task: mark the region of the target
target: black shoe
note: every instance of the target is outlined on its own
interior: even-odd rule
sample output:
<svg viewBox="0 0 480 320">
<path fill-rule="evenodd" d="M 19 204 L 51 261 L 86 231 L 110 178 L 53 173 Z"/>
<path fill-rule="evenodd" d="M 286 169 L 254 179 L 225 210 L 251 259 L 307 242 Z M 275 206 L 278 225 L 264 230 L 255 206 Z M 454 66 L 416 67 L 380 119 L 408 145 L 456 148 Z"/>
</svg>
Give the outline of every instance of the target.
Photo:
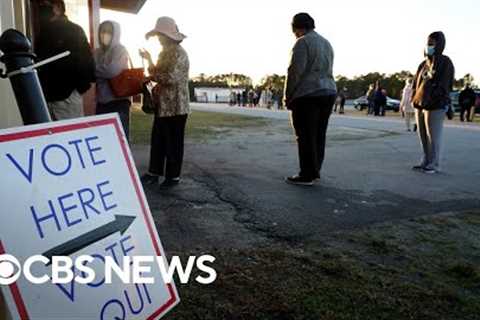
<svg viewBox="0 0 480 320">
<path fill-rule="evenodd" d="M 413 167 L 412 166 L 412 170 L 417 171 L 423 171 L 425 167 L 422 165 L 418 165 Z"/>
<path fill-rule="evenodd" d="M 148 174 L 144 174 L 140 179 L 143 185 L 151 185 L 158 184 L 159 180 L 159 176 L 154 175 L 147 173 Z"/>
<path fill-rule="evenodd" d="M 170 188 L 176 186 L 180 183 L 180 178 L 166 178 L 161 184 L 160 186 L 163 188 Z"/>
<path fill-rule="evenodd" d="M 291 176 L 293 177 L 289 177 L 285 178 L 285 182 L 288 184 L 306 186 L 313 186 L 314 182 L 314 180 L 310 178 L 307 178 L 299 176 Z"/>
</svg>

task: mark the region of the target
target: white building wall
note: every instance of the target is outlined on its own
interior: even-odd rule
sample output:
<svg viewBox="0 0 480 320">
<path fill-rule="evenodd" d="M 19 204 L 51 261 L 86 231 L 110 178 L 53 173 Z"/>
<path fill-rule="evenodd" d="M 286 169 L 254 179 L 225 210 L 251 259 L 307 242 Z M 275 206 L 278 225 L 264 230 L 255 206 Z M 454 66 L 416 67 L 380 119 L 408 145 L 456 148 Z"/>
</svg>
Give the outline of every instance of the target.
<svg viewBox="0 0 480 320">
<path fill-rule="evenodd" d="M 213 103 L 217 102 L 222 103 L 227 103 L 230 101 L 230 97 L 232 92 L 242 92 L 244 89 L 231 88 L 233 89 L 225 88 L 208 87 L 202 88 L 204 87 L 194 88 L 194 92 L 197 102 L 204 102 Z"/>
</svg>

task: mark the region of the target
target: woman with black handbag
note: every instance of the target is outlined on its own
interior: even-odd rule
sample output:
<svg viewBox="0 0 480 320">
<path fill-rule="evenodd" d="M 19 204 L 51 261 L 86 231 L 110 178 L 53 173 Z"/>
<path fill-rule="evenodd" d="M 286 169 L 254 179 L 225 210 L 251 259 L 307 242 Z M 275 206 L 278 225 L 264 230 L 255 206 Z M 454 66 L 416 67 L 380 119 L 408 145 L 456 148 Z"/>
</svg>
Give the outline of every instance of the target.
<svg viewBox="0 0 480 320">
<path fill-rule="evenodd" d="M 155 28 L 146 35 L 147 38 L 157 37 L 161 44 L 163 49 L 156 64 L 154 64 L 151 55 L 145 50 L 140 52 L 141 56 L 148 61 L 149 65 L 150 80 L 157 84 L 152 91 L 152 100 L 155 106 L 155 114 L 152 132 L 149 171 L 141 178 L 144 184 L 157 184 L 160 177 L 166 177 L 161 186 L 172 187 L 179 183 L 183 163 L 185 128 L 188 116 L 190 112 L 188 83 L 189 79 L 189 60 L 187 54 L 180 44 L 187 36 L 180 33 L 174 19 L 167 17 L 162 17 L 157 20 Z"/>
</svg>

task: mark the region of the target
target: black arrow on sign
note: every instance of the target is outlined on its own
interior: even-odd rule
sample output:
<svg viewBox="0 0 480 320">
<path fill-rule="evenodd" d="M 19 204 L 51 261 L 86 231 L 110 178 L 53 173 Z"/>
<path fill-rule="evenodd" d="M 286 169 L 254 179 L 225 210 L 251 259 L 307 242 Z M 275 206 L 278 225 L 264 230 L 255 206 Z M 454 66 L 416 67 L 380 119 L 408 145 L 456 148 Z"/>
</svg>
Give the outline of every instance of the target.
<svg viewBox="0 0 480 320">
<path fill-rule="evenodd" d="M 92 244 L 97 242 L 117 232 L 123 235 L 137 217 L 132 216 L 115 215 L 115 220 L 100 227 L 84 234 L 65 243 L 55 247 L 42 254 L 47 258 L 50 259 L 50 264 L 53 256 L 68 256 L 87 247 Z"/>
</svg>

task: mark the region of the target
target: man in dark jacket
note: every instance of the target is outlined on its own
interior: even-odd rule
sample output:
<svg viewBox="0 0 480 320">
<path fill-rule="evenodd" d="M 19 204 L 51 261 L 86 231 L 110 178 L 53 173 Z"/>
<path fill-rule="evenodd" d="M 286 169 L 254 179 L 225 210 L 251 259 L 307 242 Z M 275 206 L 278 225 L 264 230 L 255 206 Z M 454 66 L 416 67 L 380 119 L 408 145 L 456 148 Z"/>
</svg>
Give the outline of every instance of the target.
<svg viewBox="0 0 480 320">
<path fill-rule="evenodd" d="M 454 78 L 454 66 L 449 57 L 442 55 L 446 44 L 445 35 L 441 32 L 434 32 L 428 38 L 428 42 L 425 51 L 426 58 L 420 65 L 417 71 L 414 82 L 412 95 L 413 99 L 413 104 L 416 110 L 416 119 L 418 128 L 418 132 L 423 150 L 423 156 L 421 164 L 412 168 L 415 170 L 420 170 L 427 174 L 435 173 L 439 170 L 440 164 L 440 153 L 444 119 L 450 103 L 450 93 L 452 89 Z"/>
<path fill-rule="evenodd" d="M 297 139 L 299 155 L 300 171 L 298 175 L 287 177 L 286 182 L 290 184 L 312 186 L 320 177 L 320 171 L 324 160 L 326 135 L 329 119 L 335 101 L 337 90 L 333 75 L 333 67 L 334 53 L 329 41 L 314 31 L 315 25 L 313 18 L 306 13 L 299 13 L 293 18 L 292 30 L 297 39 L 293 49 L 285 87 L 285 104 L 291 111 L 292 122 Z"/>
<path fill-rule="evenodd" d="M 63 0 L 44 0 L 39 4 L 40 33 L 35 42 L 35 52 L 39 61 L 70 50 L 70 56 L 51 63 L 39 69 L 39 75 L 44 94 L 53 120 L 71 119 L 83 116 L 83 100 L 82 96 L 90 87 L 95 80 L 95 66 L 93 56 L 85 34 L 81 27 L 69 21 L 65 14 L 65 4 Z"/>
<path fill-rule="evenodd" d="M 473 117 L 471 117 L 471 110 L 474 105 L 475 105 L 476 99 L 476 95 L 474 91 L 470 86 L 469 84 L 466 84 L 464 89 L 461 92 L 459 96 L 459 104 L 461 108 L 460 119 L 463 123 L 467 119 L 467 122 L 471 122 Z M 466 119 L 465 116 L 465 112 L 466 114 Z"/>
<path fill-rule="evenodd" d="M 383 89 L 380 84 L 381 83 L 377 82 L 375 91 L 374 96 L 374 115 L 377 116 L 385 116 L 385 109 L 387 101 L 386 95 L 384 93 Z"/>
</svg>

